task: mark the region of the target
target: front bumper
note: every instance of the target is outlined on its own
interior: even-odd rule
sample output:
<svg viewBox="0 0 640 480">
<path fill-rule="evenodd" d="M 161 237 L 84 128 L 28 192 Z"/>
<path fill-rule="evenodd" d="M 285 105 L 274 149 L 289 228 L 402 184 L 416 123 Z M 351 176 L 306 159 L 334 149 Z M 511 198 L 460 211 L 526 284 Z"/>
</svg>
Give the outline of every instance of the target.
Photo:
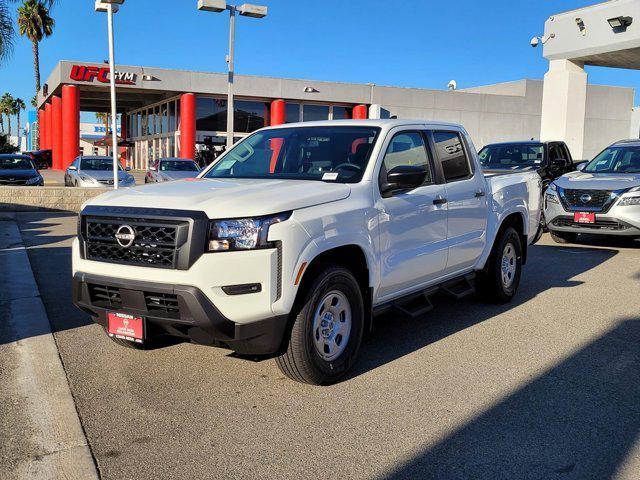
<svg viewBox="0 0 640 480">
<path fill-rule="evenodd" d="M 122 280 L 81 273 L 76 273 L 73 278 L 73 302 L 77 307 L 91 315 L 95 322 L 107 328 L 107 312 L 118 311 L 145 317 L 147 338 L 164 334 L 189 339 L 197 343 L 227 347 L 240 354 L 251 355 L 274 355 L 282 349 L 287 325 L 288 315 L 276 316 L 248 323 L 235 323 L 224 316 L 200 289 L 192 286 L 164 284 L 144 281 Z"/>
<path fill-rule="evenodd" d="M 596 224 L 580 224 L 573 222 L 573 215 L 577 210 L 566 210 L 564 206 L 560 203 L 556 203 L 550 202 L 545 196 L 545 218 L 548 229 L 554 231 L 573 233 L 580 233 L 604 235 L 625 236 L 633 237 L 640 236 L 640 206 L 618 206 L 619 200 L 605 213 L 595 212 Z"/>
</svg>

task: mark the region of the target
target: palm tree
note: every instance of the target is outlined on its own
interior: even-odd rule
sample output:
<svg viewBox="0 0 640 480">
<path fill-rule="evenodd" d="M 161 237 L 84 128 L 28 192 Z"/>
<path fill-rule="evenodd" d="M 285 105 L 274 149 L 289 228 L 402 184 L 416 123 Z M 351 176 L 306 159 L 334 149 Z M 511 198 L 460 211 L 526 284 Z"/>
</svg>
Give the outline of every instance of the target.
<svg viewBox="0 0 640 480">
<path fill-rule="evenodd" d="M 17 119 L 17 127 L 18 145 L 20 145 L 21 134 L 20 117 L 22 110 L 26 109 L 25 102 L 20 98 L 15 98 L 13 103 L 12 114 L 16 115 Z"/>
<path fill-rule="evenodd" d="M 11 120 L 10 116 L 13 112 L 14 104 L 14 98 L 9 93 L 5 93 L 0 99 L 0 117 L 3 113 L 7 118 L 7 123 L 8 127 L 7 131 L 9 139 L 11 136 Z"/>
<path fill-rule="evenodd" d="M 32 48 L 34 60 L 34 69 L 36 89 L 36 94 L 40 89 L 39 49 L 39 42 L 52 34 L 55 23 L 49 14 L 49 9 L 42 0 L 26 0 L 24 4 L 18 8 L 18 25 L 20 35 L 26 36 L 32 43 Z"/>
<path fill-rule="evenodd" d="M 14 33 L 13 20 L 10 12 L 9 5 L 11 3 L 15 3 L 20 0 L 0 0 L 0 65 L 9 58 L 13 48 Z M 48 8 L 51 8 L 56 2 L 56 0 L 41 0 L 44 5 Z"/>
<path fill-rule="evenodd" d="M 109 134 L 109 127 L 110 115 L 109 113 L 101 112 L 97 112 L 99 113 L 95 113 L 95 116 L 96 120 L 100 121 L 104 124 L 105 128 L 105 136 Z"/>
</svg>

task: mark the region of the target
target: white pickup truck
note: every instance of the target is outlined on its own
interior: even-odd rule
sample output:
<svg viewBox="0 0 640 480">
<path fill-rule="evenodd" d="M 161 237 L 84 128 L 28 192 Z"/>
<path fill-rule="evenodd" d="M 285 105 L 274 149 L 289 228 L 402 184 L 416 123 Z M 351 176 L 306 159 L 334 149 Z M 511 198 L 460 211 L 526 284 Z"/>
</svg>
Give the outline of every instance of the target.
<svg viewBox="0 0 640 480">
<path fill-rule="evenodd" d="M 507 302 L 516 294 L 528 246 L 540 223 L 540 175 L 527 172 L 484 178 L 475 149 L 465 129 L 456 124 L 403 120 L 347 120 L 295 124 L 261 129 L 237 144 L 195 179 L 117 190 L 88 201 L 80 213 L 78 237 L 73 244 L 73 292 L 75 304 L 94 318 L 118 344 L 145 349 L 167 334 L 203 344 L 227 347 L 244 356 L 275 357 L 279 368 L 290 378 L 315 385 L 336 382 L 354 365 L 363 335 L 370 330 L 374 313 L 391 309 L 400 315 L 420 316 L 430 308 L 429 296 L 438 290 L 459 297 L 476 291 L 493 300 Z"/>
</svg>

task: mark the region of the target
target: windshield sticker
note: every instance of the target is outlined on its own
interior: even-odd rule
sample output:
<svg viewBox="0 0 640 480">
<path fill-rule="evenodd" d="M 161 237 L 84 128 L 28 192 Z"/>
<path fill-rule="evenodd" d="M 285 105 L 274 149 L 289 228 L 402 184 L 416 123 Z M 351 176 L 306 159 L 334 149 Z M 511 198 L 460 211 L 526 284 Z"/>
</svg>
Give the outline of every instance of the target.
<svg viewBox="0 0 640 480">
<path fill-rule="evenodd" d="M 339 173 L 337 172 L 326 172 L 328 173 L 324 173 L 322 179 L 324 181 L 333 181 L 337 180 Z"/>
</svg>

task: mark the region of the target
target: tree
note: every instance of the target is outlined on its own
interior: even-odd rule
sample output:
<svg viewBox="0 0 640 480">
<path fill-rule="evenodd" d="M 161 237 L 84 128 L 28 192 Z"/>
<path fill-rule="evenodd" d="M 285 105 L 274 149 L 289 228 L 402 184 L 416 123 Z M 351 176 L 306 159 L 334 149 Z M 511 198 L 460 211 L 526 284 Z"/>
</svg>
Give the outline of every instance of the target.
<svg viewBox="0 0 640 480">
<path fill-rule="evenodd" d="M 21 111 L 26 109 L 25 102 L 20 98 L 15 98 L 13 103 L 12 114 L 17 116 L 17 127 L 18 145 L 20 145 L 21 132 L 21 128 L 20 119 Z"/>
<path fill-rule="evenodd" d="M 18 147 L 15 146 L 10 143 L 9 143 L 7 135 L 3 133 L 0 133 L 0 154 L 8 154 L 15 153 L 18 151 Z"/>
<path fill-rule="evenodd" d="M 11 94 L 5 93 L 0 99 L 0 118 L 4 114 L 7 118 L 7 127 L 8 125 L 7 132 L 10 139 L 11 136 L 11 120 L 10 115 L 14 114 L 13 113 L 14 105 L 14 99 Z"/>
<path fill-rule="evenodd" d="M 20 0 L 0 0 L 0 66 L 11 56 L 15 32 L 13 25 L 13 21 L 8 4 L 15 3 Z M 48 8 L 51 8 L 56 2 L 56 0 L 41 0 L 44 5 Z"/>
<path fill-rule="evenodd" d="M 18 8 L 18 25 L 20 35 L 25 36 L 32 42 L 36 95 L 40 90 L 39 43 L 45 38 L 52 34 L 55 23 L 53 19 L 49 14 L 49 10 L 46 4 L 41 0 L 26 0 L 22 6 Z M 51 1 L 46 3 L 51 4 Z"/>
<path fill-rule="evenodd" d="M 105 128 L 105 135 L 109 135 L 109 130 L 110 114 L 103 112 L 97 112 L 99 113 L 95 113 L 95 116 L 96 120 L 100 121 L 104 124 Z"/>
</svg>

